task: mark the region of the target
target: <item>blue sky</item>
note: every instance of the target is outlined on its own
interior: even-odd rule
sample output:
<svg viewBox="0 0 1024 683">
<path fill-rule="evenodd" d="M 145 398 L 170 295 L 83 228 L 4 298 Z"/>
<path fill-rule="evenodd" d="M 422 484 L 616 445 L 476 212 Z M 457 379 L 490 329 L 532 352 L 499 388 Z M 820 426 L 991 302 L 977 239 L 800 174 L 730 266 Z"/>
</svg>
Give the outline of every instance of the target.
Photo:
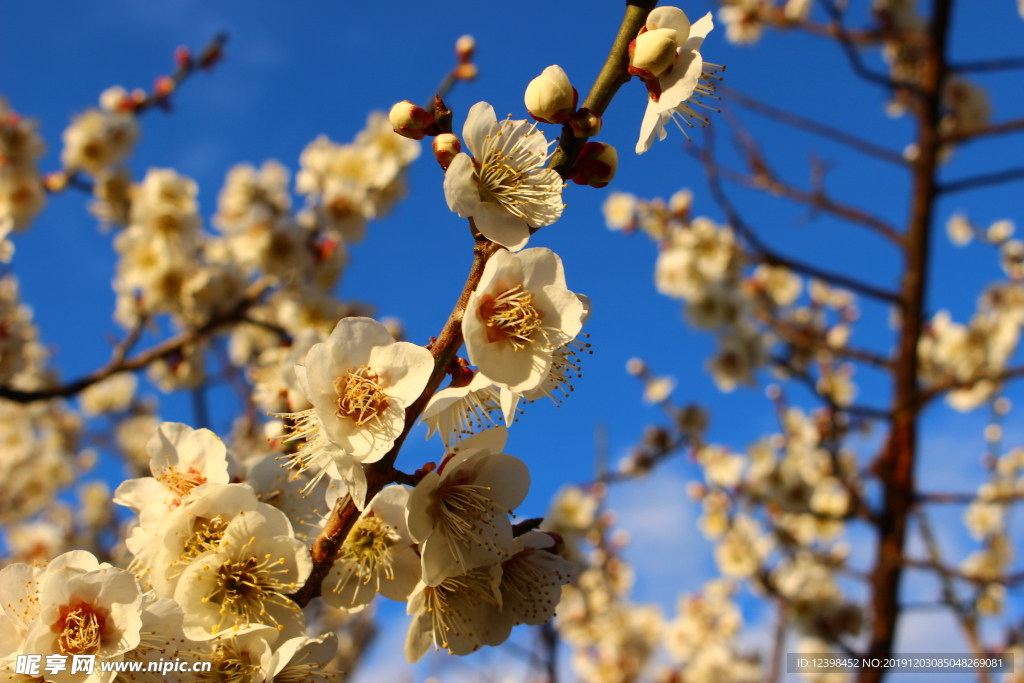
<svg viewBox="0 0 1024 683">
<path fill-rule="evenodd" d="M 386 109 L 398 99 L 425 100 L 452 62 L 452 44 L 464 32 L 477 37 L 480 79 L 459 86 L 449 99 L 458 131 L 468 107 L 482 99 L 521 119 L 523 89 L 546 65 L 561 64 L 583 95 L 602 64 L 621 17 L 621 3 L 516 2 L 370 3 L 110 0 L 104 3 L 61 3 L 50 1 L 8 4 L 0 31 L 0 91 L 22 115 L 39 118 L 50 149 L 43 168 L 56 169 L 62 128 L 108 86 L 145 87 L 172 67 L 171 52 L 179 44 L 198 48 L 220 29 L 231 33 L 227 60 L 211 74 L 199 74 L 176 94 L 173 114 L 149 113 L 132 167 L 137 179 L 150 167 L 172 167 L 199 182 L 202 213 L 211 216 L 225 173 L 236 163 L 277 159 L 294 171 L 302 148 L 322 132 L 338 142 L 352 139 L 371 109 Z M 760 390 L 743 389 L 722 396 L 701 368 L 714 340 L 684 327 L 678 304 L 655 293 L 652 276 L 656 247 L 644 238 L 606 231 L 599 208 L 607 192 L 573 186 L 567 188 L 564 219 L 536 235 L 530 245 L 550 247 L 563 257 L 570 289 L 590 295 L 595 310 L 588 328 L 595 349 L 573 394 L 562 406 L 534 403 L 513 429 L 508 449 L 528 462 L 535 481 L 522 515 L 539 515 L 562 482 L 586 480 L 592 475 L 595 425 L 607 425 L 613 461 L 622 456 L 659 412 L 640 403 L 640 387 L 622 369 L 629 356 L 645 357 L 656 372 L 677 376 L 679 402 L 700 401 L 713 411 L 711 439 L 741 448 L 775 428 L 775 419 Z M 441 190 L 442 175 L 427 151 L 410 173 L 410 196 L 387 220 L 372 224 L 366 242 L 351 249 L 352 262 L 342 282 L 342 296 L 374 303 L 379 314 L 401 317 L 412 341 L 423 343 L 440 329 L 469 267 L 470 247 L 463 221 L 448 211 Z M 73 192 L 56 198 L 30 232 L 18 238 L 14 269 L 63 377 L 75 377 L 98 366 L 109 356 L 109 336 L 121 333 L 112 319 L 114 255 L 110 240 L 84 210 L 88 199 Z M 901 150 L 910 140 L 911 122 L 884 116 L 884 94 L 850 76 L 842 53 L 827 41 L 795 34 L 770 34 L 755 48 L 730 47 L 720 26 L 704 45 L 705 60 L 728 65 L 727 82 L 738 90 Z M 637 598 L 673 607 L 678 590 L 694 590 L 713 570 L 708 547 L 689 526 L 696 515 L 678 486 L 694 472 L 683 462 L 670 464 L 660 482 L 627 486 L 612 495 L 633 535 L 635 557 L 658 551 L 660 560 L 638 570 Z M 801 258 L 894 288 L 899 261 L 895 249 L 858 227 L 807 216 L 805 208 L 736 188 L 732 193 L 746 218 L 770 244 Z M 907 173 L 739 111 L 782 177 L 806 188 L 811 153 L 829 162 L 828 190 L 902 226 L 907 214 Z M 928 304 L 965 322 L 983 285 L 1000 276 L 993 249 L 954 249 L 944 237 L 945 218 L 961 209 L 983 225 L 1000 218 L 1022 219 L 1019 185 L 956 195 L 940 202 Z M 623 89 L 606 114 L 601 137 L 620 149 L 619 175 L 610 187 L 653 198 L 688 186 L 695 192 L 695 214 L 723 218 L 707 194 L 700 166 L 682 152 L 678 130 L 641 157 L 632 153 L 645 103 L 643 88 L 633 82 Z M 927 416 L 921 474 L 937 487 L 964 490 L 980 481 L 983 415 L 959 416 L 942 409 Z M 961 3 L 954 17 L 953 56 L 960 61 L 1019 54 L 1024 28 L 1013 0 Z M 955 178 L 1014 165 L 1024 152 L 1024 135 L 979 143 L 958 150 L 943 177 Z M 990 89 L 995 121 L 1024 114 L 1019 73 L 977 76 Z M 891 342 L 884 310 L 867 303 L 853 342 L 885 351 Z M 426 445 L 417 431 L 399 462 L 408 470 L 439 456 L 436 442 Z M 941 513 L 941 533 L 951 548 L 970 549 L 956 510 Z M 861 401 L 884 406 L 888 384 L 880 377 L 864 372 Z M 161 396 L 163 419 L 192 422 L 188 400 Z M 212 394 L 216 431 L 225 434 L 231 406 L 226 390 Z M 659 515 L 683 515 L 669 524 L 684 531 L 678 538 L 660 539 Z M 682 7 L 694 20 L 711 7 L 702 0 Z M 725 159 L 737 163 L 721 125 L 718 140 Z M 872 67 L 883 68 L 874 52 L 865 58 Z M 854 0 L 857 13 L 868 3 Z"/>
</svg>

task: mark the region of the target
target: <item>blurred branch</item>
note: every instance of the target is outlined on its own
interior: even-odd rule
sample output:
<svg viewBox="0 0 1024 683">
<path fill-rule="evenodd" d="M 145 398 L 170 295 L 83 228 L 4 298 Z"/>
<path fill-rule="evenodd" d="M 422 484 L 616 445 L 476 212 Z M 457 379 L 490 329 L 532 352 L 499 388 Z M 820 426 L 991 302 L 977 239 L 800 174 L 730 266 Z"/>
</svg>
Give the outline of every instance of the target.
<svg viewBox="0 0 1024 683">
<path fill-rule="evenodd" d="M 1024 130 L 1024 118 L 1019 118 L 996 124 L 992 124 L 978 128 L 970 129 L 943 136 L 942 141 L 944 144 L 949 143 L 962 143 L 976 140 L 985 137 L 990 137 Z"/>
<path fill-rule="evenodd" d="M 716 202 L 725 214 L 728 221 L 746 240 L 754 251 L 753 258 L 774 265 L 780 265 L 808 276 L 819 278 L 834 285 L 845 288 L 882 301 L 899 304 L 901 300 L 897 294 L 834 272 L 785 256 L 768 247 L 744 221 L 722 187 L 719 168 L 714 158 L 713 145 L 714 135 L 711 128 L 706 128 L 705 133 L 705 144 L 700 153 L 711 193 Z"/>
<path fill-rule="evenodd" d="M 919 406 L 923 406 L 937 397 L 949 391 L 964 389 L 969 389 L 981 382 L 992 382 L 999 383 L 1024 377 L 1024 365 L 1004 370 L 996 373 L 986 373 L 980 374 L 968 380 L 951 380 L 943 384 L 936 385 L 921 392 L 919 399 Z"/>
<path fill-rule="evenodd" d="M 908 87 L 916 89 L 913 85 L 895 81 L 886 74 L 872 70 L 866 66 L 852 38 L 844 27 L 842 12 L 833 0 L 821 0 L 821 4 L 832 17 L 835 30 L 835 36 L 847 59 L 853 72 L 865 81 L 879 85 L 891 90 L 900 87 Z"/>
<path fill-rule="evenodd" d="M 908 163 L 901 153 L 886 148 L 837 128 L 799 115 L 763 102 L 730 86 L 723 84 L 717 88 L 724 98 L 742 107 L 767 118 L 846 146 L 869 156 L 906 168 Z"/>
<path fill-rule="evenodd" d="M 1024 180 L 1024 167 L 1015 167 L 1000 171 L 973 176 L 944 183 L 938 186 L 938 193 L 948 194 L 1021 180 Z"/>
<path fill-rule="evenodd" d="M 979 638 L 977 618 L 973 611 L 960 602 L 953 580 L 948 575 L 940 574 L 940 579 L 943 601 L 954 613 L 960 624 L 972 653 L 980 656 L 986 652 Z M 938 566 L 942 564 L 941 551 L 924 510 L 918 509 L 916 514 L 920 531 L 930 562 Z M 979 683 L 991 683 L 991 678 L 987 670 L 980 667 L 977 671 Z"/>
<path fill-rule="evenodd" d="M 107 364 L 93 372 L 69 383 L 33 390 L 21 390 L 6 386 L 0 386 L 0 398 L 21 403 L 25 403 L 56 398 L 68 398 L 76 395 L 85 389 L 119 372 L 140 370 L 154 362 L 180 351 L 187 345 L 207 337 L 222 326 L 242 320 L 246 311 L 258 301 L 267 286 L 267 282 L 259 281 L 251 286 L 244 297 L 231 310 L 220 316 L 215 316 L 198 328 L 184 331 L 131 358 L 125 357 L 137 341 L 142 329 L 142 321 L 136 325 L 116 348 Z"/>
<path fill-rule="evenodd" d="M 1024 57 L 1010 57 L 1006 58 L 1001 58 L 951 63 L 949 68 L 954 71 L 965 73 L 980 73 L 1009 70 L 1024 69 Z"/>
</svg>

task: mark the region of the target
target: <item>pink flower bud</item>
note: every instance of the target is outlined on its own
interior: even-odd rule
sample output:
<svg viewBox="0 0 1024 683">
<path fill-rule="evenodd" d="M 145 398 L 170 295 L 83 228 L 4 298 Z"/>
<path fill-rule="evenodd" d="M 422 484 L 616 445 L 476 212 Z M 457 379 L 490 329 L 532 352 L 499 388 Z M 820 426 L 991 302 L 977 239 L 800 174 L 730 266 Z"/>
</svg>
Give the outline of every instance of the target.
<svg viewBox="0 0 1024 683">
<path fill-rule="evenodd" d="M 631 47 L 629 73 L 646 80 L 656 78 L 662 74 L 675 63 L 677 46 L 676 41 L 677 34 L 675 30 L 670 28 L 659 28 L 641 33 L 636 39 Z"/>
<path fill-rule="evenodd" d="M 532 80 L 527 87 L 524 98 L 527 110 L 532 117 L 538 121 L 545 123 L 561 123 L 569 116 L 575 112 L 578 99 L 578 92 L 572 86 L 567 75 L 562 68 L 555 64 L 546 68 L 541 75 Z"/>
<path fill-rule="evenodd" d="M 575 137 L 580 138 L 587 138 L 595 136 L 601 131 L 602 125 L 602 118 L 596 113 L 587 108 L 583 108 L 567 119 L 574 132 Z"/>
<path fill-rule="evenodd" d="M 435 137 L 432 147 L 434 152 L 435 157 L 443 169 L 447 169 L 457 154 L 461 152 L 461 145 L 457 136 L 450 133 L 443 133 Z"/>
<path fill-rule="evenodd" d="M 426 135 L 430 134 L 430 127 L 436 125 L 433 115 L 422 108 L 408 101 L 403 101 L 394 105 L 389 114 L 389 119 L 396 133 L 405 137 L 416 140 L 420 140 Z"/>
<path fill-rule="evenodd" d="M 568 178 L 581 185 L 587 185 L 597 188 L 605 187 L 613 179 L 617 169 L 618 157 L 615 148 L 605 143 L 597 142 L 587 142 L 583 147 Z"/>
</svg>

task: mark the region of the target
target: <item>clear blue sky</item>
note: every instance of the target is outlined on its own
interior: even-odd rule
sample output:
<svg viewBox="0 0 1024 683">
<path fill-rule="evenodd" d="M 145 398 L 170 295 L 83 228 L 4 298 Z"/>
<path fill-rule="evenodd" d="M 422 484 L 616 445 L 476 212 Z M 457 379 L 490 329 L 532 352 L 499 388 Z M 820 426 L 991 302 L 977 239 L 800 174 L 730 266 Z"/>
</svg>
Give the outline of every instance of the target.
<svg viewBox="0 0 1024 683">
<path fill-rule="evenodd" d="M 338 142 L 352 139 L 371 109 L 386 109 L 398 99 L 424 100 L 451 64 L 453 42 L 464 32 L 477 37 L 480 79 L 459 86 L 449 99 L 458 131 L 468 107 L 482 99 L 521 119 L 523 89 L 546 65 L 560 64 L 583 95 L 594 79 L 618 26 L 622 7 L 618 2 L 585 3 L 517 2 L 282 3 L 118 0 L 102 3 L 8 3 L 0 30 L 0 91 L 21 114 L 40 119 L 50 150 L 43 168 L 56 169 L 62 131 L 73 114 L 93 104 L 106 86 L 149 87 L 156 76 L 170 71 L 172 50 L 181 43 L 198 48 L 220 29 L 231 33 L 226 60 L 211 74 L 199 74 L 176 94 L 174 113 L 152 112 L 145 117 L 141 142 L 131 164 L 136 179 L 150 167 L 172 167 L 199 182 L 202 213 L 211 216 L 225 173 L 236 163 L 277 159 L 294 171 L 302 148 L 322 132 Z M 513 430 L 508 449 L 528 461 L 536 480 L 522 514 L 540 515 L 559 484 L 592 476 L 594 425 L 607 424 L 613 461 L 622 456 L 658 412 L 640 405 L 640 387 L 622 370 L 627 357 L 642 356 L 659 372 L 678 377 L 678 401 L 700 400 L 713 410 L 711 438 L 741 448 L 776 427 L 774 418 L 758 389 L 720 395 L 701 368 L 714 346 L 710 336 L 685 329 L 677 303 L 655 293 L 652 277 L 656 248 L 640 235 L 629 238 L 606 231 L 599 208 L 607 191 L 569 186 L 563 220 L 534 237 L 530 246 L 549 246 L 563 257 L 570 289 L 590 295 L 595 311 L 587 329 L 595 346 L 576 391 L 562 406 L 534 403 Z M 410 174 L 411 195 L 387 220 L 371 225 L 367 241 L 351 249 L 352 263 L 343 279 L 342 296 L 374 303 L 380 315 L 398 316 L 406 323 L 409 339 L 422 344 L 439 330 L 459 290 L 470 260 L 467 230 L 444 203 L 441 174 L 427 149 Z M 114 251 L 85 209 L 88 199 L 71 191 L 56 199 L 27 235 L 18 237 L 14 269 L 63 377 L 76 377 L 107 360 L 110 335 L 121 334 L 112 319 Z M 762 99 L 871 138 L 897 151 L 910 141 L 910 122 L 885 117 L 883 94 L 850 76 L 840 50 L 820 39 L 771 33 L 755 48 L 732 48 L 719 25 L 704 45 L 705 60 L 727 65 L 728 84 Z M 770 243 L 799 256 L 879 284 L 894 286 L 898 257 L 893 249 L 860 228 L 824 219 L 807 222 L 804 208 L 736 189 L 744 214 Z M 782 176 L 805 187 L 812 152 L 833 164 L 827 185 L 834 194 L 902 225 L 906 216 L 906 173 L 740 111 Z M 605 117 L 602 136 L 620 150 L 619 176 L 609 188 L 664 198 L 683 186 L 695 190 L 695 214 L 722 218 L 707 193 L 699 165 L 681 152 L 682 137 L 675 129 L 642 158 L 632 154 L 644 106 L 644 90 L 632 82 L 618 96 Z M 929 302 L 966 322 L 981 286 L 999 276 L 994 251 L 981 247 L 955 251 L 944 237 L 945 218 L 962 208 L 983 225 L 1004 217 L 1023 223 L 1019 185 L 950 197 L 940 205 Z M 958 3 L 952 48 L 956 61 L 1019 54 L 1024 30 L 1014 0 Z M 946 487 L 977 482 L 982 418 L 941 412 L 928 416 L 925 477 L 939 476 Z M 693 590 L 712 567 L 705 544 L 687 530 L 685 538 L 665 541 L 663 568 L 639 571 L 638 597 L 673 606 L 675 588 Z M 1024 154 L 1024 135 L 980 143 L 958 151 L 945 176 L 951 178 L 1014 165 Z M 996 121 L 1024 115 L 1020 74 L 977 77 L 990 91 Z M 879 309 L 868 304 L 854 342 L 886 350 L 890 339 Z M 399 462 L 409 468 L 438 457 L 437 441 L 424 446 L 417 432 Z M 192 422 L 188 400 L 161 396 L 163 419 Z M 863 374 L 862 400 L 881 402 L 886 383 Z M 226 434 L 230 397 L 214 392 L 216 429 Z M 660 483 L 656 489 L 682 514 L 682 489 Z M 666 481 L 679 482 L 693 473 L 684 462 L 666 468 Z M 703 0 L 682 7 L 694 21 L 711 7 Z M 642 486 L 615 495 L 640 509 Z M 651 516 L 638 513 L 623 518 L 649 525 Z M 649 533 L 633 528 L 639 549 Z M 722 126 L 719 145 L 730 159 Z M 876 53 L 867 62 L 882 68 Z"/>
</svg>

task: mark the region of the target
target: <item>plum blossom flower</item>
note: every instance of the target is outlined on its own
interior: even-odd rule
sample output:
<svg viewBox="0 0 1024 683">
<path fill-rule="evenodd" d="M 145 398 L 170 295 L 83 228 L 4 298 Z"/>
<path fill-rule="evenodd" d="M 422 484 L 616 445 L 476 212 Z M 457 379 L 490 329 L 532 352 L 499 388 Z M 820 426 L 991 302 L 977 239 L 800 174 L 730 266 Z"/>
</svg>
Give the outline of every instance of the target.
<svg viewBox="0 0 1024 683">
<path fill-rule="evenodd" d="M 312 571 L 312 561 L 304 544 L 293 537 L 291 526 L 284 515 L 265 516 L 257 511 L 242 511 L 230 522 L 216 548 L 197 557 L 183 573 L 175 591 L 174 599 L 183 609 L 185 615 L 183 625 L 184 634 L 195 641 L 209 639 L 227 631 L 237 633 L 250 630 L 254 626 L 269 625 L 292 635 L 301 635 L 304 629 L 304 621 L 300 608 L 285 596 L 298 590 Z"/>
<path fill-rule="evenodd" d="M 445 579 L 434 587 L 420 581 L 409 600 L 406 612 L 412 617 L 405 645 L 405 655 L 409 662 L 418 662 L 433 644 L 434 649 L 445 648 L 450 654 L 465 655 L 477 650 L 483 645 L 498 645 L 508 636 L 500 626 L 496 629 L 496 615 L 501 606 L 500 582 L 502 569 L 499 563 Z"/>
<path fill-rule="evenodd" d="M 515 254 L 503 251 L 497 253 L 487 262 L 478 287 L 470 297 L 462 324 L 469 360 L 497 384 L 517 393 L 531 392 L 541 386 L 552 368 L 554 354 L 575 338 L 582 328 L 588 307 L 580 297 L 566 288 L 561 259 L 548 248 L 534 248 Z"/>
<path fill-rule="evenodd" d="M 166 422 L 161 425 L 147 443 L 147 451 L 150 456 L 150 467 L 153 477 L 133 479 L 123 482 L 115 492 L 114 502 L 127 507 L 138 514 L 150 506 L 160 505 L 162 509 L 158 519 L 170 511 L 165 506 L 176 507 L 186 500 L 200 487 L 207 483 L 226 484 L 230 481 L 229 464 L 225 445 L 214 433 L 206 429 L 194 430 L 186 424 Z"/>
<path fill-rule="evenodd" d="M 424 389 L 433 366 L 433 356 L 425 348 L 406 342 L 397 342 L 383 325 L 369 318 L 354 317 L 342 319 L 325 342 L 313 345 L 307 354 L 304 366 L 296 366 L 296 379 L 312 408 L 289 416 L 296 420 L 290 439 L 304 438 L 305 442 L 291 460 L 300 469 L 317 468 L 335 478 L 345 478 L 342 471 L 351 471 L 355 463 L 376 462 L 389 450 L 404 427 L 406 406 L 416 400 Z"/>
<path fill-rule="evenodd" d="M 459 451 L 441 464 L 440 472 L 428 472 L 414 489 L 408 501 L 408 523 L 410 535 L 420 546 L 424 584 L 436 587 L 445 579 L 504 559 L 513 548 L 512 529 L 508 514 L 525 499 L 530 483 L 529 470 L 520 459 L 501 452 L 507 438 L 507 428 L 496 427 L 461 441 Z"/>
<path fill-rule="evenodd" d="M 646 80 L 649 93 L 647 108 L 642 122 L 640 135 L 636 148 L 638 155 L 646 152 L 650 147 L 656 133 L 660 141 L 667 136 L 665 124 L 674 120 L 683 131 L 683 124 L 693 129 L 695 121 L 703 126 L 708 121 L 693 109 L 691 104 L 699 104 L 694 97 L 713 96 L 714 87 L 706 82 L 724 67 L 704 62 L 699 51 L 707 34 L 714 28 L 710 12 L 692 25 L 682 10 L 674 7 L 659 7 L 651 11 L 638 39 L 638 43 L 645 33 L 657 31 L 675 42 L 675 57 L 666 68 L 656 61 L 658 72 L 651 72 L 652 77 Z"/>
<path fill-rule="evenodd" d="M 411 490 L 402 486 L 389 486 L 375 496 L 349 533 L 324 584 L 323 598 L 326 603 L 337 608 L 352 610 L 369 604 L 378 592 L 390 599 L 401 602 L 406 600 L 420 579 L 420 558 L 413 549 L 413 543 L 406 520 L 406 508 Z"/>
<path fill-rule="evenodd" d="M 527 245 L 531 229 L 549 225 L 558 220 L 564 207 L 561 198 L 563 183 L 557 172 L 546 167 L 549 143 L 534 125 L 525 120 L 511 120 L 497 121 L 493 106 L 481 101 L 470 109 L 463 131 L 463 138 L 473 157 L 461 152 L 456 155 L 445 175 L 444 189 L 449 208 L 463 218 L 472 218 L 477 229 L 487 238 L 515 251 Z"/>
<path fill-rule="evenodd" d="M 38 598 L 39 612 L 25 638 L 24 651 L 30 653 L 77 655 L 94 655 L 101 663 L 122 661 L 126 652 L 135 648 L 140 641 L 142 595 L 134 576 L 128 571 L 99 563 L 89 553 L 78 553 L 57 570 L 49 572 L 39 586 Z M 100 667 L 96 666 L 94 673 L 62 671 L 46 677 L 56 683 L 89 683 L 101 681 Z"/>
</svg>

